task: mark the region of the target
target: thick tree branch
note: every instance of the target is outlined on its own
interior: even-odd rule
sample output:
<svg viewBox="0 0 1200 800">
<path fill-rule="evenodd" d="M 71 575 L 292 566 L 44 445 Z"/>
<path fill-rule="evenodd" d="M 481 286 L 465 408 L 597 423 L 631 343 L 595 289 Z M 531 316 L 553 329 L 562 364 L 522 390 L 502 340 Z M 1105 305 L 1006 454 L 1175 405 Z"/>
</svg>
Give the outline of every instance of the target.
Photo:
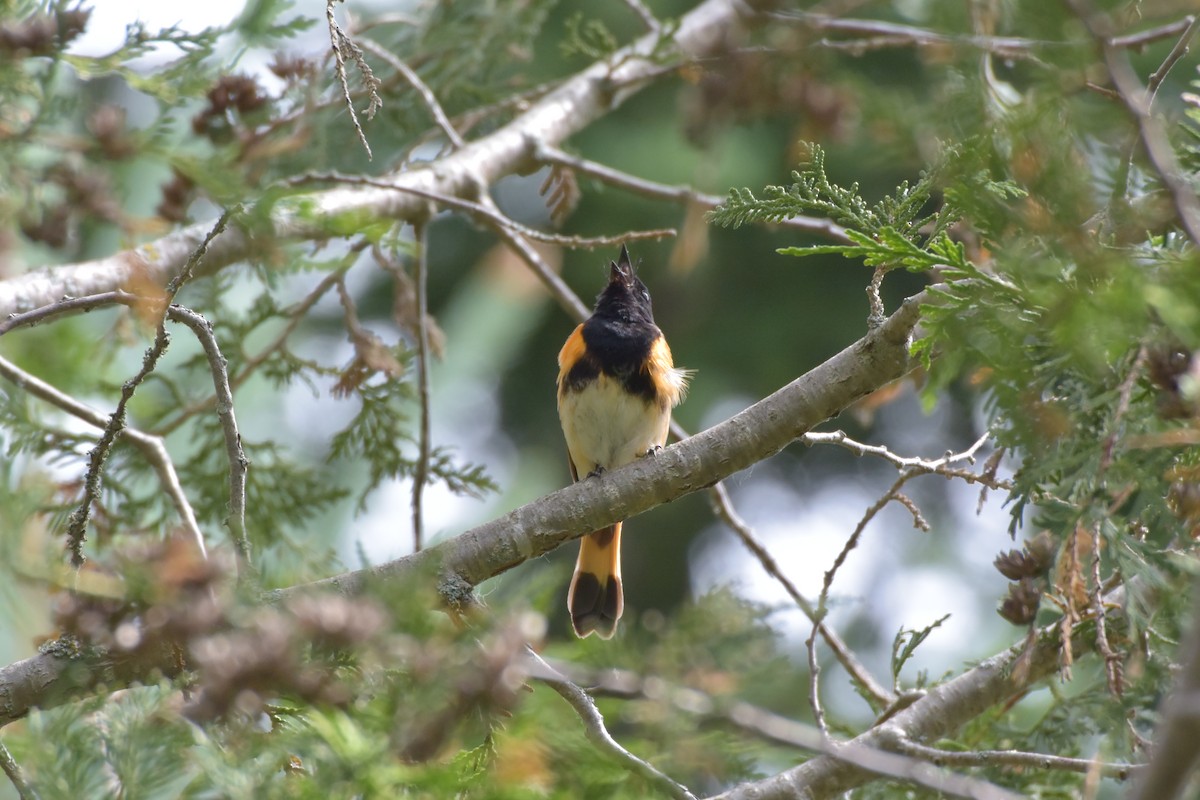
<svg viewBox="0 0 1200 800">
<path fill-rule="evenodd" d="M 707 487 L 782 450 L 814 426 L 832 417 L 857 399 L 909 371 L 908 342 L 926 294 L 910 298 L 877 329 L 816 368 L 728 420 L 657 453 L 595 479 L 583 480 L 425 551 L 378 566 L 329 578 L 314 584 L 356 594 L 370 579 L 406 580 L 425 571 L 440 570 L 448 586 L 471 587 L 518 564 L 548 552 L 571 539 Z M 448 602 L 456 600 L 446 589 Z"/>
<path fill-rule="evenodd" d="M 423 167 L 383 177 L 397 188 L 448 196 L 472 198 L 480 185 L 489 185 L 501 177 L 535 166 L 531 142 L 557 144 L 604 116 L 650 82 L 664 74 L 663 65 L 646 57 L 656 49 L 662 52 L 658 34 L 647 34 L 604 61 L 598 62 L 570 78 L 499 130 Z M 212 241 L 197 272 L 212 273 L 230 264 L 253 256 L 264 237 L 280 241 L 313 241 L 339 236 L 360 228 L 373 219 L 413 219 L 425 213 L 428 200 L 413 192 L 375 186 L 330 189 L 277 202 L 267 220 L 252 233 L 233 225 Z M 116 290 L 148 278 L 162 285 L 182 270 L 188 258 L 213 227 L 208 221 L 181 229 L 150 243 L 98 260 L 37 270 L 0 283 L 0 319 L 61 300 L 65 296 L 81 296 Z M 749 4 L 735 0 L 708 0 L 683 17 L 673 37 L 681 61 L 714 55 L 741 31 L 754 12 Z"/>
<path fill-rule="evenodd" d="M 431 548 L 385 564 L 270 593 L 272 601 L 317 588 L 357 594 L 370 581 L 410 581 L 430 573 L 440 573 L 439 590 L 449 605 L 470 603 L 473 586 L 590 531 L 703 488 L 778 452 L 815 425 L 834 416 L 856 400 L 910 370 L 909 342 L 925 293 L 910 298 L 880 326 L 832 358 L 756 404 L 719 425 L 597 479 L 578 482 Z M 34 706 L 53 706 L 92 688 L 114 669 L 110 657 L 50 651 L 0 669 L 0 726 L 23 716 Z M 110 690 L 149 677 L 156 668 L 170 673 L 179 667 L 165 653 L 163 663 L 144 663 L 118 671 L 122 678 L 107 681 Z"/>
<path fill-rule="evenodd" d="M 1056 623 L 1041 630 L 1029 646 L 1023 641 L 931 690 L 924 696 L 883 723 L 872 728 L 846 744 L 874 749 L 902 749 L 908 742 L 923 743 L 948 735 L 990 707 L 1022 692 L 1058 669 L 1063 642 L 1059 634 L 1061 627 Z M 744 783 L 719 796 L 715 800 L 789 800 L 795 798 L 811 799 L 835 797 L 872 779 L 871 773 L 831 755 L 823 755 L 762 781 Z M 1071 647 L 1078 653 L 1092 653 L 1095 642 L 1095 624 L 1089 620 L 1074 626 Z M 1111 592 L 1105 601 L 1119 607 L 1126 596 L 1126 587 Z M 1123 611 L 1113 609 L 1109 616 L 1110 623 L 1124 618 Z M 1020 661 L 1023 669 L 1014 669 Z"/>
<path fill-rule="evenodd" d="M 1164 700 L 1161 709 L 1162 717 L 1156 730 L 1150 764 L 1129 795 L 1130 800 L 1169 800 L 1178 796 L 1189 780 L 1194 776 L 1197 759 L 1200 754 L 1200 688 L 1200 581 L 1196 581 L 1192 587 L 1193 607 L 1191 626 L 1178 651 L 1179 670 L 1176 676 L 1176 684 L 1169 698 Z"/>
</svg>

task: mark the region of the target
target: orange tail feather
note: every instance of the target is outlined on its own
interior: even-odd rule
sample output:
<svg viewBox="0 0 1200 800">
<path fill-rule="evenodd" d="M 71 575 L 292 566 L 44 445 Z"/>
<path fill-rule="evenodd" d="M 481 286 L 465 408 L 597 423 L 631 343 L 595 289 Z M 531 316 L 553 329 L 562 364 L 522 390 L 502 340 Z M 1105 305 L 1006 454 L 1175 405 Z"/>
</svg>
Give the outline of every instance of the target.
<svg viewBox="0 0 1200 800">
<path fill-rule="evenodd" d="M 568 604 L 575 633 L 583 639 L 594 632 L 604 640 L 612 637 L 623 611 L 623 600 L 620 563 L 620 538 L 622 523 L 617 523 L 609 528 L 594 532 L 580 540 L 580 551 L 568 595 Z"/>
</svg>

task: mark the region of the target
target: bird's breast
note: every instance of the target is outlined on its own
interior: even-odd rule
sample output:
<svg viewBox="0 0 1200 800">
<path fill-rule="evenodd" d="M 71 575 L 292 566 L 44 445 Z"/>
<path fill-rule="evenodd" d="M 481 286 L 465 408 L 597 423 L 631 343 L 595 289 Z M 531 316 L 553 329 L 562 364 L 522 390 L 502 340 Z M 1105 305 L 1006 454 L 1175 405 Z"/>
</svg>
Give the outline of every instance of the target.
<svg viewBox="0 0 1200 800">
<path fill-rule="evenodd" d="M 630 392 L 624 381 L 602 372 L 585 385 L 561 392 L 559 398 L 559 413 L 570 456 L 580 479 L 599 467 L 606 470 L 621 466 L 665 443 L 669 426 L 670 408 L 643 394 Z"/>
</svg>

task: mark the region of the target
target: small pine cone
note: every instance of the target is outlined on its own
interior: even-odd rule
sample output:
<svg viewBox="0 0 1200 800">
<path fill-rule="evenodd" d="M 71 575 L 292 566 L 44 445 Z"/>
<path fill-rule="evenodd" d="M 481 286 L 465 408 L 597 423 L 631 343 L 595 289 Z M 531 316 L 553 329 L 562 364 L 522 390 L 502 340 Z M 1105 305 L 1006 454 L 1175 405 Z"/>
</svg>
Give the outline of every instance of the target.
<svg viewBox="0 0 1200 800">
<path fill-rule="evenodd" d="M 998 612 L 1004 619 L 1015 625 L 1026 625 L 1032 623 L 1036 616 L 1040 602 L 1041 593 L 1031 578 L 1023 578 L 1018 582 L 1010 585 L 1008 594 L 1002 602 Z"/>
</svg>

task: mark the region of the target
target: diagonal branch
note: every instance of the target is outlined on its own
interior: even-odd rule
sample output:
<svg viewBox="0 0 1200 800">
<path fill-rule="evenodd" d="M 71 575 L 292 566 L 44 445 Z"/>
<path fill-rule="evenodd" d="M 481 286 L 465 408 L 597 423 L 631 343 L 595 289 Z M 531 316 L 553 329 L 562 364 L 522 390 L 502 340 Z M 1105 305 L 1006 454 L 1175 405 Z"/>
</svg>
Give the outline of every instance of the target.
<svg viewBox="0 0 1200 800">
<path fill-rule="evenodd" d="M 845 746 L 904 750 L 909 743 L 921 744 L 948 735 L 992 706 L 1021 693 L 1058 670 L 1060 652 L 1064 642 L 1058 634 L 1061 629 L 1056 622 L 1036 633 L 1030 645 L 1022 641 L 935 688 L 885 722 L 870 729 L 849 741 Z M 828 753 L 764 780 L 745 783 L 717 796 L 714 800 L 783 800 L 835 797 L 872 779 L 871 773 Z M 1095 624 L 1086 620 L 1069 630 L 1075 651 L 1090 655 L 1094 652 Z M 1128 589 L 1120 586 L 1105 598 L 1114 608 L 1110 617 L 1124 619 L 1123 605 Z M 1013 670 L 1018 661 L 1026 667 L 1021 670 Z"/>
<path fill-rule="evenodd" d="M 438 589 L 449 606 L 470 602 L 472 587 L 583 534 L 704 488 L 782 450 L 809 429 L 835 415 L 861 397 L 909 371 L 911 365 L 908 347 L 926 292 L 909 299 L 880 326 L 821 365 L 723 423 L 662 450 L 655 459 L 641 459 L 595 480 L 580 481 L 444 542 L 392 562 L 269 593 L 266 598 L 276 602 L 301 592 L 324 589 L 357 594 L 370 582 L 405 582 L 425 580 L 430 573 L 439 573 Z M 159 670 L 172 675 L 181 667 L 165 652 L 160 662 L 115 663 L 112 655 L 87 656 L 48 647 L 41 655 L 0 668 L 0 726 L 26 715 L 32 706 L 50 707 L 95 688 L 102 679 L 110 691 Z"/>
<path fill-rule="evenodd" d="M 208 559 L 204 538 L 191 505 L 182 487 L 172 461 L 162 438 L 142 431 L 127 424 L 120 430 L 120 436 L 137 448 L 151 465 L 180 517 L 181 523 L 195 546 L 198 555 L 203 559 Z M 104 414 L 62 392 L 53 386 L 22 370 L 0 356 L 0 376 L 32 395 L 102 430 L 108 423 L 109 415 Z"/>
<path fill-rule="evenodd" d="M 836 415 L 855 400 L 909 371 L 908 343 L 926 292 L 906 300 L 880 327 L 808 373 L 726 421 L 659 452 L 654 459 L 640 459 L 594 480 L 580 481 L 419 554 L 316 582 L 313 586 L 333 588 L 346 593 L 357 593 L 371 580 L 407 580 L 425 570 L 440 568 L 444 583 L 472 587 L 524 561 L 542 555 L 579 536 L 699 490 L 779 452 L 817 424 Z"/>
<path fill-rule="evenodd" d="M 216 412 L 223 432 L 229 466 L 229 479 L 230 493 L 228 505 L 229 513 L 225 521 L 239 555 L 239 577 L 247 577 L 243 569 L 249 570 L 252 564 L 250 547 L 245 522 L 246 498 L 246 481 L 249 462 L 244 452 L 235 417 L 233 397 L 227 370 L 227 363 L 219 348 L 210 323 L 199 313 L 173 304 L 167 311 L 168 318 L 189 328 L 198 339 L 208 360 L 216 397 Z"/>
<path fill-rule="evenodd" d="M 603 717 L 591 696 L 544 660 L 530 648 L 527 653 L 531 663 L 530 668 L 531 676 L 552 688 L 568 703 L 584 722 L 585 735 L 602 751 L 676 800 L 696 800 L 692 793 L 650 764 L 627 750 L 614 739 L 605 726 Z"/>
<path fill-rule="evenodd" d="M 474 197 L 480 184 L 490 185 L 500 178 L 535 165 L 530 142 L 559 143 L 611 112 L 643 87 L 671 71 L 650 54 L 664 51 L 659 34 L 649 34 L 564 81 L 503 127 L 426 166 L 383 177 L 401 189 L 408 188 L 443 196 Z M 276 240 L 319 241 L 338 235 L 340 220 L 351 220 L 360 227 L 373 219 L 414 219 L 427 212 L 427 200 L 416 193 L 366 186 L 323 191 L 279 200 L 253 233 L 233 225 L 211 241 L 198 273 L 209 274 L 256 253 L 255 241 L 272 235 Z M 0 283 L 0 318 L 58 301 L 63 297 L 96 294 L 130 285 L 135 276 L 165 285 L 182 267 L 213 225 L 206 222 L 184 228 L 147 244 L 97 260 L 37 270 Z M 707 0 L 681 18 L 671 37 L 680 62 L 718 54 L 755 15 L 752 5 L 740 0 Z"/>
</svg>

